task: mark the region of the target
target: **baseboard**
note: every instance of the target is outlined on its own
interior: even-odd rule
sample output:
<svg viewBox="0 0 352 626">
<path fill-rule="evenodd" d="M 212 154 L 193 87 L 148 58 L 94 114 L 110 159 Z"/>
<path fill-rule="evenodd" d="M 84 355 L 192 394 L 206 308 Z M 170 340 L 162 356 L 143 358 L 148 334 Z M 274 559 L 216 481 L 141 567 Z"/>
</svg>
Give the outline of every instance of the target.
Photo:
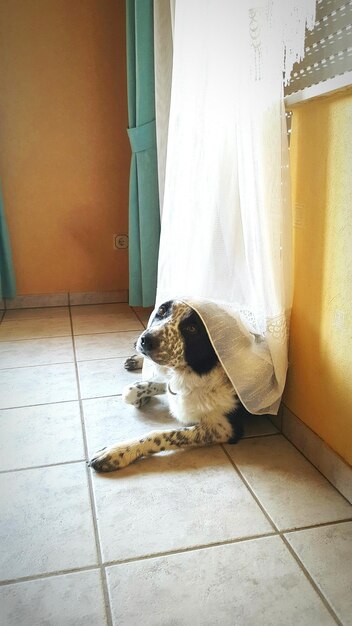
<svg viewBox="0 0 352 626">
<path fill-rule="evenodd" d="M 11 299 L 5 299 L 4 304 L 4 308 L 8 310 L 26 308 L 54 307 L 61 306 L 71 306 L 89 304 L 115 303 L 124 302 L 128 302 L 128 290 L 118 290 L 116 291 L 82 292 L 69 293 L 47 294 L 19 295 Z M 0 306 L 1 309 L 1 301 Z"/>
<path fill-rule="evenodd" d="M 76 305 L 91 304 L 113 303 L 117 303 L 128 302 L 128 290 L 118 290 L 116 291 L 83 292 L 71 293 L 68 294 L 69 298 L 69 304 L 72 306 Z"/>
<path fill-rule="evenodd" d="M 278 411 L 277 415 L 268 415 L 268 417 L 275 427 L 280 431 L 282 431 L 282 421 L 283 409 L 283 405 L 281 404 Z"/>
<path fill-rule="evenodd" d="M 334 486 L 348 501 L 352 503 L 352 468 L 315 433 L 284 405 L 282 406 L 282 432 L 302 453 Z"/>
</svg>

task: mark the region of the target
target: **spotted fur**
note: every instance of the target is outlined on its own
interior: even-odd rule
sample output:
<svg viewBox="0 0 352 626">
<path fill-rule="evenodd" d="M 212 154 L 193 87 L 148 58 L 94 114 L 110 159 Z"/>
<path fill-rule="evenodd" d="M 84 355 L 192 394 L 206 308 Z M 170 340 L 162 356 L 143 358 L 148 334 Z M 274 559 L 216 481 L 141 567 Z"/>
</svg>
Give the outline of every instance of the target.
<svg viewBox="0 0 352 626">
<path fill-rule="evenodd" d="M 123 442 L 101 450 L 91 460 L 89 465 L 99 472 L 109 472 L 121 469 L 140 458 L 166 450 L 225 443 L 236 443 L 242 435 L 241 417 L 243 409 L 226 374 L 219 361 L 201 319 L 188 305 L 180 301 L 169 301 L 160 306 L 149 328 L 141 334 L 136 343 L 137 355 L 126 360 L 125 367 L 132 370 L 141 365 L 141 356 L 153 360 L 162 382 L 150 381 L 139 381 L 126 387 L 123 392 L 123 400 L 139 409 L 154 395 L 167 394 L 171 413 L 182 424 L 181 428 L 165 431 L 152 432 L 141 438 Z"/>
<path fill-rule="evenodd" d="M 147 402 L 152 396 L 164 394 L 166 391 L 166 383 L 160 382 L 139 381 L 124 388 L 122 398 L 127 404 L 131 404 L 137 408 L 139 408 Z"/>
</svg>

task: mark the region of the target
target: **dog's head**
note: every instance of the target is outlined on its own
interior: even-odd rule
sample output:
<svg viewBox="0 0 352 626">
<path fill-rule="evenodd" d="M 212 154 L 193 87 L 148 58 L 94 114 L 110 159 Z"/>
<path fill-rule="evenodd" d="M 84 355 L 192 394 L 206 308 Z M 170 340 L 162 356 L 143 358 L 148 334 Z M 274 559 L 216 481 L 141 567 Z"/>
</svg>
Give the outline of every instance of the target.
<svg viewBox="0 0 352 626">
<path fill-rule="evenodd" d="M 137 339 L 136 348 L 139 353 L 149 358 L 156 363 L 163 366 L 176 369 L 181 369 L 188 366 L 196 373 L 201 375 L 210 371 L 217 364 L 218 359 L 201 318 L 192 308 L 182 301 L 173 300 L 166 302 L 159 307 L 147 330 Z"/>
</svg>

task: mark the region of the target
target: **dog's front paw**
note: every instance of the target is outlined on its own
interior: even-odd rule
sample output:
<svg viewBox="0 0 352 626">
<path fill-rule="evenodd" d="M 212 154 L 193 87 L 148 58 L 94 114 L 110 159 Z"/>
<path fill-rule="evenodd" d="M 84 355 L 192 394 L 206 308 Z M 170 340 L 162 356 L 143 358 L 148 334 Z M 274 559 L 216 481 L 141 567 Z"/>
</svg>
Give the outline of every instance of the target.
<svg viewBox="0 0 352 626">
<path fill-rule="evenodd" d="M 130 404 L 137 408 L 140 408 L 150 400 L 150 396 L 144 387 L 143 383 L 138 382 L 131 385 L 129 385 L 124 388 L 122 394 L 122 398 L 125 403 Z"/>
<path fill-rule="evenodd" d="M 96 453 L 90 461 L 89 460 L 88 466 L 93 468 L 96 472 L 103 473 L 112 472 L 121 469 L 130 463 L 125 456 L 128 450 L 122 446 L 120 447 L 108 448 L 104 448 Z"/>
<path fill-rule="evenodd" d="M 124 368 L 129 371 L 133 371 L 139 369 L 141 369 L 143 365 L 143 357 L 142 357 L 138 355 L 134 355 L 126 359 L 124 363 Z"/>
</svg>

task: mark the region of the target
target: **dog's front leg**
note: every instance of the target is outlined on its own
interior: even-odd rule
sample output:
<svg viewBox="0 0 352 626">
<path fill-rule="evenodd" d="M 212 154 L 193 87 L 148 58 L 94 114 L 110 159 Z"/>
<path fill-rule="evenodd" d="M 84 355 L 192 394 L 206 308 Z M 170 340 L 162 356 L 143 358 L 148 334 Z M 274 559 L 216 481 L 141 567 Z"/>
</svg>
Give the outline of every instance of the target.
<svg viewBox="0 0 352 626">
<path fill-rule="evenodd" d="M 162 382 L 142 381 L 139 381 L 127 386 L 123 389 L 122 398 L 125 403 L 133 405 L 137 408 L 141 408 L 152 396 L 165 394 L 167 389 L 166 384 Z"/>
<path fill-rule="evenodd" d="M 228 441 L 231 436 L 232 431 L 230 426 L 224 423 L 205 425 L 201 424 L 176 430 L 151 432 L 141 439 L 122 443 L 99 451 L 94 458 L 90 461 L 89 466 L 99 472 L 109 472 L 124 468 L 138 459 L 163 451 L 175 449 L 224 443 Z"/>
<path fill-rule="evenodd" d="M 142 369 L 143 365 L 143 356 L 139 355 L 131 355 L 133 356 L 127 358 L 124 363 L 124 366 L 126 370 L 131 371 Z"/>
</svg>

